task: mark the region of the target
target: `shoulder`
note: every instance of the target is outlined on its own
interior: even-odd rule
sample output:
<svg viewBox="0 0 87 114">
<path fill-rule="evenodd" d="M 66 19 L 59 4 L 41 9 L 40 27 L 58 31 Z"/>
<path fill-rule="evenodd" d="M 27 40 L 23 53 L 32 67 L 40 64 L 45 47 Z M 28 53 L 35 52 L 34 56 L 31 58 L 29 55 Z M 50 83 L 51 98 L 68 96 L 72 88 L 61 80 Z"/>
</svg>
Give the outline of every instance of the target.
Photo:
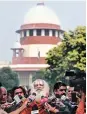
<svg viewBox="0 0 87 114">
<path fill-rule="evenodd" d="M 7 114 L 4 110 L 0 109 L 0 114 Z"/>
</svg>

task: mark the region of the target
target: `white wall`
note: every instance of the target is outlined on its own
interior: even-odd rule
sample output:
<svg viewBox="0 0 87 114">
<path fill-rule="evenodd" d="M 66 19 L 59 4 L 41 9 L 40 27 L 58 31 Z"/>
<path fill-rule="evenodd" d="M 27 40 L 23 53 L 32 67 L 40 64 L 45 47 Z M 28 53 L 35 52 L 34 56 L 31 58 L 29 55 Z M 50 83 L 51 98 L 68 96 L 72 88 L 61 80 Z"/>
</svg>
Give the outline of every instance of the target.
<svg viewBox="0 0 87 114">
<path fill-rule="evenodd" d="M 47 44 L 33 44 L 29 45 L 22 45 L 22 47 L 23 47 L 25 51 L 24 50 L 24 55 L 22 56 L 27 57 L 37 57 L 38 55 L 38 51 L 40 51 L 40 57 L 46 57 L 46 53 L 52 48 L 56 46 L 57 45 Z"/>
</svg>

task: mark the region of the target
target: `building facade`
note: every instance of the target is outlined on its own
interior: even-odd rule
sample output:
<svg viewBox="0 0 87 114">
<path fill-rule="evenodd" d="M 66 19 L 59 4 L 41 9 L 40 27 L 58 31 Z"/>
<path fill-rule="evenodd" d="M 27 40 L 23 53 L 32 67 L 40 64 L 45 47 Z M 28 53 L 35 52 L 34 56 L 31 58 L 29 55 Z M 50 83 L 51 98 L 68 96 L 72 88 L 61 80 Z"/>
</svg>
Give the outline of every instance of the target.
<svg viewBox="0 0 87 114">
<path fill-rule="evenodd" d="M 43 3 L 38 3 L 38 4 L 30 9 L 29 10 L 24 17 L 24 22 L 20 27 L 20 29 L 16 31 L 17 35 L 18 33 L 20 37 L 20 41 L 16 41 L 11 49 L 13 52 L 12 60 L 12 64 L 10 66 L 12 69 L 18 73 L 20 82 L 20 85 L 29 86 L 32 82 L 32 78 L 35 74 L 35 73 L 41 69 L 48 67 L 48 64 L 46 64 L 46 60 L 45 59 L 47 55 L 46 54 L 49 50 L 58 45 L 61 43 L 63 34 L 65 32 L 61 29 L 61 25 L 58 17 L 55 13 L 54 11 L 49 8 Z"/>
</svg>

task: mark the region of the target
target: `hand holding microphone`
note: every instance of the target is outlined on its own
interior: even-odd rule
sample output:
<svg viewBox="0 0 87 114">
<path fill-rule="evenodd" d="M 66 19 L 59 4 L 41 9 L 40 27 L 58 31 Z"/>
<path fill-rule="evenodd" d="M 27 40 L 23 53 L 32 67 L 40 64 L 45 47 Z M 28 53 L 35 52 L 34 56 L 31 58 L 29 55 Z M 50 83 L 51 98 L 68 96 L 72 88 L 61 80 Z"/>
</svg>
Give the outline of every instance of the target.
<svg viewBox="0 0 87 114">
<path fill-rule="evenodd" d="M 34 101 L 36 97 L 36 93 L 31 93 L 33 94 L 28 97 L 29 101 L 30 102 Z"/>
<path fill-rule="evenodd" d="M 48 98 L 43 96 L 41 100 L 41 105 L 44 105 L 45 110 L 48 112 L 51 111 L 49 112 L 54 112 L 55 113 L 60 111 L 54 107 L 53 107 L 48 103 L 51 102 L 52 99 L 53 101 L 54 97 L 52 96 Z"/>
<path fill-rule="evenodd" d="M 59 110 L 54 107 L 53 107 L 49 104 L 46 102 L 45 104 L 45 108 L 49 113 L 49 111 L 55 113 L 59 112 Z"/>
<path fill-rule="evenodd" d="M 41 97 L 41 103 L 45 103 L 46 102 L 51 103 L 49 102 L 54 102 L 56 98 L 55 97 L 55 96 L 46 97 L 42 96 Z"/>
<path fill-rule="evenodd" d="M 8 103 L 1 104 L 1 108 L 4 109 L 8 108 L 12 106 L 12 104 L 7 102 Z"/>
<path fill-rule="evenodd" d="M 47 97 L 43 97 L 40 101 L 41 104 L 43 104 L 47 102 L 48 102 L 48 98 Z"/>
<path fill-rule="evenodd" d="M 9 103 L 7 102 L 1 105 L 1 108 L 4 109 L 8 108 L 15 104 L 18 105 L 20 104 L 22 100 L 20 99 L 18 95 L 15 95 L 14 100 L 13 102 Z"/>
<path fill-rule="evenodd" d="M 36 97 L 36 93 L 32 93 L 27 99 L 28 101 L 27 106 L 29 107 L 33 101 L 34 101 Z"/>
</svg>

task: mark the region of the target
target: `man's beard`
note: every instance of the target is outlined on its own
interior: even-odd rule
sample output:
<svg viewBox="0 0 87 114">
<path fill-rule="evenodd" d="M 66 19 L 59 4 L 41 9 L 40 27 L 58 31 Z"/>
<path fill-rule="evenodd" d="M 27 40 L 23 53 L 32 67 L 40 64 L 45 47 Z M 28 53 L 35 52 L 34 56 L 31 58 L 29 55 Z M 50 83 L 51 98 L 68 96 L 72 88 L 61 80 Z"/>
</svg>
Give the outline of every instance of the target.
<svg viewBox="0 0 87 114">
<path fill-rule="evenodd" d="M 43 95 L 45 97 L 46 96 L 46 92 L 45 91 L 37 90 L 36 92 L 35 90 L 36 96 L 36 101 L 40 101 Z"/>
<path fill-rule="evenodd" d="M 56 94 L 54 95 L 58 98 L 60 98 L 62 97 L 58 94 Z"/>
<path fill-rule="evenodd" d="M 60 97 L 64 95 L 65 97 L 66 95 L 67 94 L 58 95 L 60 94 L 56 94 L 54 95 L 58 98 L 62 98 Z"/>
</svg>

